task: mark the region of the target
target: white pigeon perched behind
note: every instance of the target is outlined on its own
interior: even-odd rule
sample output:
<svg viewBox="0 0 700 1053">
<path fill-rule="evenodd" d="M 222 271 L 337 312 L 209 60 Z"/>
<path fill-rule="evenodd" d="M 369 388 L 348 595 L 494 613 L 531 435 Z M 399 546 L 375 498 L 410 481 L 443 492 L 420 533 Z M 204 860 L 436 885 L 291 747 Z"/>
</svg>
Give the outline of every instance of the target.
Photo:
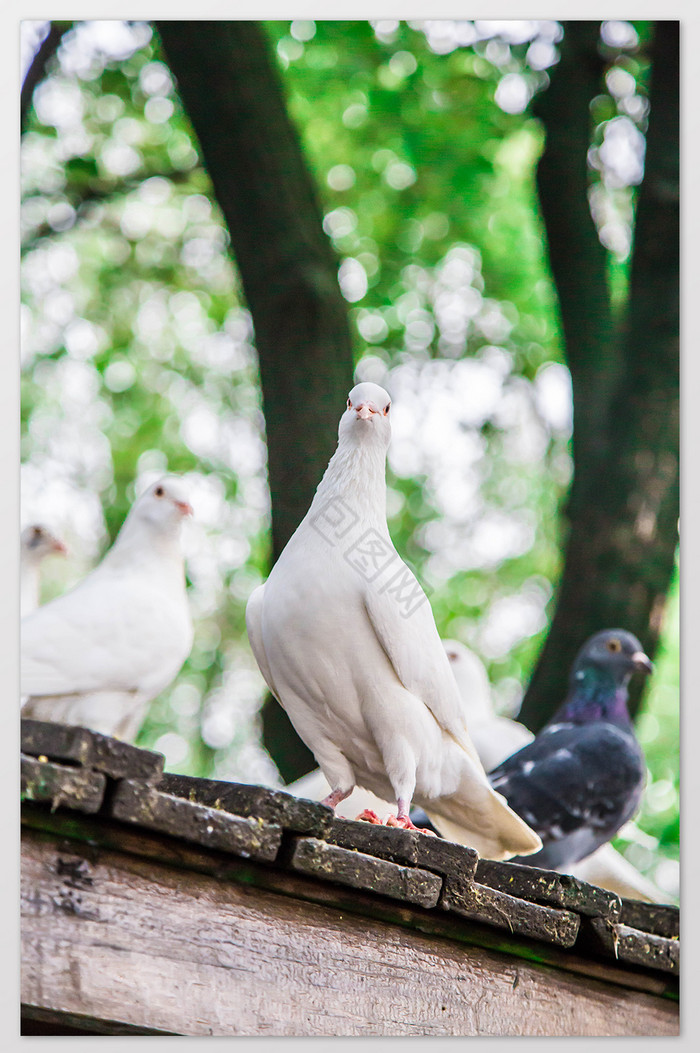
<svg viewBox="0 0 700 1053">
<path fill-rule="evenodd" d="M 307 514 L 281 554 L 266 583 L 251 593 L 245 618 L 252 650 L 269 688 L 287 712 L 298 734 L 312 751 L 332 789 L 325 802 L 335 808 L 358 784 L 384 800 L 397 801 L 396 824 L 413 829 L 409 814 L 412 800 L 423 807 L 440 832 L 451 840 L 470 845 L 482 855 L 497 859 L 537 851 L 540 838 L 508 807 L 502 796 L 492 789 L 468 733 L 464 708 L 425 593 L 393 547 L 386 522 L 385 460 L 390 437 L 389 394 L 376 384 L 362 383 L 353 388 L 340 421 L 338 445 Z"/>
<path fill-rule="evenodd" d="M 465 706 L 471 737 L 485 770 L 489 771 L 532 740 L 534 736 L 525 726 L 511 719 L 497 715 L 494 710 L 491 687 L 484 664 L 476 654 L 459 641 L 446 639 L 444 646 Z"/>
<path fill-rule="evenodd" d="M 20 615 L 23 617 L 39 607 L 40 591 L 40 568 L 43 561 L 52 554 L 66 555 L 66 545 L 41 523 L 25 526 L 20 537 Z"/>
<path fill-rule="evenodd" d="M 144 718 L 147 704 L 173 680 L 191 650 L 193 629 L 186 591 L 180 532 L 183 517 L 192 514 L 181 480 L 168 476 L 151 485 L 134 503 L 113 544 L 98 566 L 73 589 L 33 612 L 21 622 L 21 695 L 28 696 L 21 713 L 25 717 L 83 726 L 133 742 Z"/>
<path fill-rule="evenodd" d="M 562 869 L 579 879 L 614 892 L 623 897 L 660 903 L 667 903 L 670 897 L 642 874 L 618 851 L 609 843 L 600 847 L 589 856 L 573 865 Z"/>
</svg>

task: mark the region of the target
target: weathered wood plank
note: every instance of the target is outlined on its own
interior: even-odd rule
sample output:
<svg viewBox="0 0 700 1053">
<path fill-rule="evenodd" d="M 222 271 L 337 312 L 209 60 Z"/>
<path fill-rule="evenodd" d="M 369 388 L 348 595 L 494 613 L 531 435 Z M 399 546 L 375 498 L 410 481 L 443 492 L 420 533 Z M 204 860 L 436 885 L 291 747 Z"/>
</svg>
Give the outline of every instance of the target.
<svg viewBox="0 0 700 1053">
<path fill-rule="evenodd" d="M 70 767 L 41 760 L 21 754 L 21 799 L 39 802 L 49 802 L 53 810 L 61 805 L 86 813 L 94 813 L 98 811 L 103 801 L 106 783 L 106 778 L 104 774 L 86 769 Z"/>
<path fill-rule="evenodd" d="M 237 783 L 165 773 L 158 788 L 167 793 L 182 797 L 194 802 L 242 816 L 259 818 L 279 825 L 292 831 L 322 838 L 330 828 L 334 814 L 332 809 L 320 803 L 296 797 L 288 793 L 256 785 Z"/>
<path fill-rule="evenodd" d="M 621 908 L 620 898 L 614 893 L 597 887 L 568 875 L 520 864 L 479 859 L 476 869 L 476 881 L 513 896 L 576 911 L 581 914 L 619 919 Z"/>
<path fill-rule="evenodd" d="M 160 779 L 164 765 L 164 756 L 156 752 L 139 748 L 85 728 L 29 719 L 21 719 L 21 752 L 37 757 L 43 756 L 51 760 L 68 762 L 99 771 L 113 778 L 138 778 L 154 783 Z"/>
<path fill-rule="evenodd" d="M 619 920 L 622 924 L 647 932 L 669 938 L 679 938 L 679 909 L 676 905 L 657 904 L 622 898 L 622 911 Z"/>
<path fill-rule="evenodd" d="M 678 976 L 680 964 L 680 945 L 678 940 L 644 932 L 620 923 L 612 923 L 602 918 L 589 918 L 582 928 L 582 940 L 602 953 L 629 964 L 654 968 Z"/>
<path fill-rule="evenodd" d="M 440 874 L 457 873 L 465 880 L 473 878 L 477 865 L 478 855 L 475 850 L 437 837 L 431 837 L 419 832 L 354 820 L 335 818 L 326 837 L 327 841 L 345 848 L 358 850 L 393 862 L 420 867 Z"/>
<path fill-rule="evenodd" d="M 114 852 L 83 850 L 76 842 L 72 866 L 69 851 L 27 832 L 22 853 L 22 1001 L 30 1006 L 181 1034 L 298 1036 L 393 1035 L 677 1035 L 679 1009 L 670 1001 L 482 950 L 247 886 L 235 885 Z"/>
<path fill-rule="evenodd" d="M 282 831 L 279 826 L 256 819 L 240 817 L 160 792 L 137 780 L 121 780 L 117 786 L 110 805 L 110 812 L 114 818 L 141 825 L 208 847 L 229 851 L 241 856 L 267 861 L 274 860 L 281 844 Z"/>
<path fill-rule="evenodd" d="M 446 877 L 439 905 L 445 910 L 453 911 L 476 921 L 483 921 L 511 932 L 542 940 L 565 947 L 571 947 L 575 943 L 580 923 L 579 915 L 570 912 L 529 902 L 474 882 L 465 882 L 453 877 Z"/>
<path fill-rule="evenodd" d="M 442 878 L 431 872 L 415 867 L 410 867 L 379 859 L 364 853 L 328 844 L 320 839 L 299 837 L 293 839 L 287 863 L 292 869 L 355 888 L 367 890 L 428 908 L 434 907 L 438 902 L 442 888 Z"/>
</svg>

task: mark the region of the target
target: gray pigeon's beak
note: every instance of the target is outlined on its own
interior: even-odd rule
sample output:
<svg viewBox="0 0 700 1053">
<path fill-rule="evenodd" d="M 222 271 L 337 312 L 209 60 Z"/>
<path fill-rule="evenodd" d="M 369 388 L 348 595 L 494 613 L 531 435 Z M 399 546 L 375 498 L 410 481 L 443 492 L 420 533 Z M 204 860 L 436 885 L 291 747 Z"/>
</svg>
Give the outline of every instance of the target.
<svg viewBox="0 0 700 1053">
<path fill-rule="evenodd" d="M 650 674 L 653 672 L 654 668 L 653 664 L 646 654 L 641 651 L 639 651 L 632 654 L 631 660 L 637 670 Z"/>
<path fill-rule="evenodd" d="M 362 404 L 358 406 L 357 405 L 356 410 L 357 418 L 364 420 L 369 419 L 373 413 L 378 411 L 369 404 Z"/>
</svg>

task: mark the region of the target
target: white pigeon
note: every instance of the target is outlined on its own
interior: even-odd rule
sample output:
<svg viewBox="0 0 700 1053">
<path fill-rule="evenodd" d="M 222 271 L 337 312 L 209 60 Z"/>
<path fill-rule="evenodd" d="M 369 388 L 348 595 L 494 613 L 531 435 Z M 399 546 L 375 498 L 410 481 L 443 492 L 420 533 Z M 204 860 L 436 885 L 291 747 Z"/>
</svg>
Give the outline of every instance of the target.
<svg viewBox="0 0 700 1053">
<path fill-rule="evenodd" d="M 421 805 L 444 837 L 473 847 L 482 855 L 497 859 L 537 851 L 541 840 L 508 806 L 503 797 L 492 789 L 468 733 L 464 708 L 426 596 L 391 542 L 386 521 L 385 461 L 390 437 L 390 398 L 380 386 L 363 382 L 352 389 L 340 421 L 338 444 L 307 514 L 281 554 L 266 583 L 251 593 L 245 618 L 252 650 L 269 688 L 287 712 L 298 734 L 312 751 L 332 789 L 325 802 L 335 808 L 358 784 L 384 800 L 397 801 L 396 824 L 414 829 L 408 814 L 412 800 Z"/>
<path fill-rule="evenodd" d="M 446 639 L 443 644 L 464 703 L 469 723 L 470 734 L 484 768 L 488 772 L 531 741 L 535 737 L 525 726 L 511 719 L 497 715 L 494 710 L 491 687 L 484 664 L 476 654 L 459 641 Z"/>
<path fill-rule="evenodd" d="M 486 771 L 490 771 L 535 738 L 533 733 L 518 721 L 495 714 L 490 686 L 484 665 L 478 657 L 459 641 L 446 640 L 444 646 L 459 686 L 469 722 L 470 733 Z M 600 847 L 588 857 L 574 864 L 559 869 L 577 878 L 614 892 L 621 896 L 662 903 L 669 898 L 608 843 Z"/>
<path fill-rule="evenodd" d="M 180 536 L 183 517 L 193 513 L 179 479 L 167 476 L 150 486 L 133 505 L 114 543 L 97 567 L 74 588 L 33 612 L 21 622 L 21 694 L 27 698 L 21 713 L 24 717 L 82 726 L 132 742 L 138 733 L 149 702 L 173 680 L 191 650 L 193 629 L 186 591 Z"/>
<path fill-rule="evenodd" d="M 53 554 L 66 555 L 66 545 L 44 525 L 37 523 L 26 526 L 20 535 L 20 615 L 23 617 L 39 607 L 40 589 L 40 566 L 47 557 Z"/>
</svg>

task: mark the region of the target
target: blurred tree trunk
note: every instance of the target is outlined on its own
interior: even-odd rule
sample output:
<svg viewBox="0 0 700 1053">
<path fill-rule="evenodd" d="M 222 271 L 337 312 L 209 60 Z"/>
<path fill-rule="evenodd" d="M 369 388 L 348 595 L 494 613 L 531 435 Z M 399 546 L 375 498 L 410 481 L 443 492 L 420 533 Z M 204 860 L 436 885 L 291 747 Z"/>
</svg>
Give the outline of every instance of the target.
<svg viewBox="0 0 700 1053">
<path fill-rule="evenodd" d="M 63 36 L 72 26 L 72 22 L 63 22 L 51 21 L 47 35 L 39 46 L 28 69 L 22 84 L 20 102 L 20 130 L 22 135 L 26 129 L 27 122 L 35 88 L 45 76 L 48 64 L 57 50 Z"/>
<path fill-rule="evenodd" d="M 353 377 L 353 356 L 346 308 L 337 283 L 337 261 L 322 228 L 322 215 L 297 136 L 286 109 L 281 83 L 260 24 L 250 21 L 167 21 L 156 23 L 170 68 L 176 77 L 180 96 L 199 140 L 202 155 L 231 236 L 232 247 L 254 323 L 267 435 L 269 481 L 272 504 L 273 559 L 277 558 L 307 510 L 337 441 L 337 427 Z M 287 782 L 316 766 L 312 755 L 298 738 L 285 714 L 272 698 L 263 707 L 263 740 Z"/>
<path fill-rule="evenodd" d="M 561 319 L 574 393 L 574 476 L 566 513 L 565 559 L 550 630 L 524 699 L 520 717 L 532 730 L 539 730 L 563 699 L 570 665 L 584 640 L 598 629 L 618 627 L 634 631 L 651 657 L 656 649 L 675 558 L 679 504 L 679 23 L 656 22 L 651 54 L 652 65 L 645 173 L 638 197 L 629 295 L 621 324 L 614 328 L 605 279 L 605 256 L 587 206 L 586 155 L 590 141 L 589 102 L 599 90 L 601 67 L 597 54 L 598 22 L 566 22 L 561 61 L 537 110 L 545 125 L 546 144 L 538 169 L 538 191 L 550 249 L 551 270 L 559 293 Z M 636 677 L 631 686 L 631 710 L 636 713 L 643 686 Z"/>
</svg>

